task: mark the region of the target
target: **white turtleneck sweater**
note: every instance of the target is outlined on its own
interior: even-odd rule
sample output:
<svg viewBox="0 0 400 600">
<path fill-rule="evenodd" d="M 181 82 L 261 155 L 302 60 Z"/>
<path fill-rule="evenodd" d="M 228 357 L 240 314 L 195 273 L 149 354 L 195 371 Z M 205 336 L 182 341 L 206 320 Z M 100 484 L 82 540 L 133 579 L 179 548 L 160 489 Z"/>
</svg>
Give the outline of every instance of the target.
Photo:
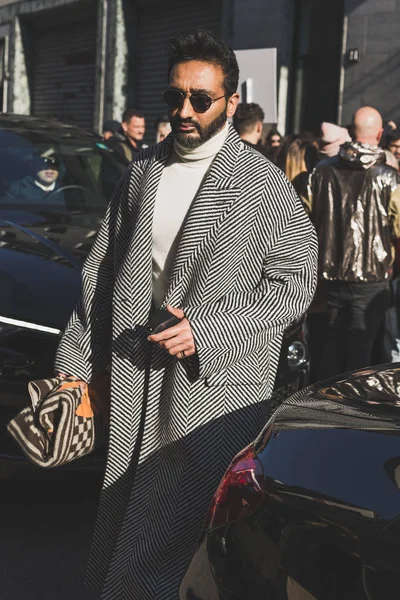
<svg viewBox="0 0 400 600">
<path fill-rule="evenodd" d="M 157 192 L 153 222 L 153 299 L 155 307 L 159 308 L 165 297 L 184 223 L 190 207 L 210 167 L 213 160 L 222 147 L 228 135 L 229 127 L 227 123 L 224 128 L 209 140 L 197 148 L 189 149 L 182 146 L 175 140 L 173 150 L 163 171 Z"/>
</svg>

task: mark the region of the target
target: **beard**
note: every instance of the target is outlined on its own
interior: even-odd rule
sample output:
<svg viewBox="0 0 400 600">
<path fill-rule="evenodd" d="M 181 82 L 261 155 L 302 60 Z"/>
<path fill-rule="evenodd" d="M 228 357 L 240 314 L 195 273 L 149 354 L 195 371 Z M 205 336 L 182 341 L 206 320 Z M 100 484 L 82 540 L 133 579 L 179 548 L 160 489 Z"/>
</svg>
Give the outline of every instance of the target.
<svg viewBox="0 0 400 600">
<path fill-rule="evenodd" d="M 227 121 L 227 107 L 225 107 L 222 113 L 219 114 L 210 124 L 205 127 L 201 127 L 197 122 L 190 118 L 186 119 L 181 119 L 178 114 L 175 118 L 171 118 L 171 126 L 174 137 L 179 144 L 184 147 L 189 149 L 192 148 L 197 148 L 209 140 L 221 130 Z M 179 124 L 192 124 L 198 132 L 198 136 L 188 133 L 179 132 Z"/>
</svg>

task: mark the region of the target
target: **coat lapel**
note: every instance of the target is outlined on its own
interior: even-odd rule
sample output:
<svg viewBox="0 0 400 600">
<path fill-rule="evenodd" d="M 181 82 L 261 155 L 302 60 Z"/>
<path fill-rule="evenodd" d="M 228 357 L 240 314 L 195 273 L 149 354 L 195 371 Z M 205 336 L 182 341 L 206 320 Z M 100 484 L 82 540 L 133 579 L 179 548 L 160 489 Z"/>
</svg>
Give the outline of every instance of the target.
<svg viewBox="0 0 400 600">
<path fill-rule="evenodd" d="M 190 209 L 182 234 L 164 304 L 178 302 L 178 291 L 179 285 L 183 277 L 191 272 L 196 260 L 212 238 L 216 235 L 220 226 L 240 192 L 241 188 L 233 185 L 233 175 L 236 162 L 241 146 L 241 141 L 234 129 L 230 127 L 229 134 L 222 148 L 216 157 L 204 182 L 201 187 Z"/>
<path fill-rule="evenodd" d="M 154 156 L 148 164 L 143 174 L 139 190 L 138 209 L 138 216 L 132 236 L 132 244 L 130 248 L 130 280 L 137 283 L 132 287 L 132 315 L 135 324 L 147 322 L 152 300 L 152 260 L 153 242 L 152 238 L 154 211 L 157 192 L 163 170 L 169 157 L 174 139 L 170 135 L 156 150 Z M 137 302 L 138 295 L 142 298 L 142 302 Z"/>
</svg>

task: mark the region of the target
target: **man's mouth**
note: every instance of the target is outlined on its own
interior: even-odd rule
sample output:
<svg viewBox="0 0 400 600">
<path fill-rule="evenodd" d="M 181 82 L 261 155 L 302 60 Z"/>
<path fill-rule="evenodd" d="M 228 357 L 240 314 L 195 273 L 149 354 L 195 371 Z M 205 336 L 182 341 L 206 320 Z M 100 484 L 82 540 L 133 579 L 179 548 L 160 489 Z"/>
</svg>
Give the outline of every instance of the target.
<svg viewBox="0 0 400 600">
<path fill-rule="evenodd" d="M 174 132 L 177 133 L 181 132 L 182 133 L 190 133 L 198 131 L 198 127 L 194 122 L 188 121 L 172 120 L 171 123 Z"/>
<path fill-rule="evenodd" d="M 191 131 L 195 131 L 197 130 L 195 126 L 192 124 L 182 123 L 178 125 L 179 129 L 179 130 L 187 132 Z"/>
</svg>

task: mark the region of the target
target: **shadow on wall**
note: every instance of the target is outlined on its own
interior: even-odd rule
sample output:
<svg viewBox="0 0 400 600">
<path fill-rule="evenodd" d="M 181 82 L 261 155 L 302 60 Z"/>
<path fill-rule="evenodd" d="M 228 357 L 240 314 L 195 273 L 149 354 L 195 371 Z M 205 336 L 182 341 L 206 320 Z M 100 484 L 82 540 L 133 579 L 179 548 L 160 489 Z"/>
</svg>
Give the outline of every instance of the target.
<svg viewBox="0 0 400 600">
<path fill-rule="evenodd" d="M 361 66 L 357 73 L 357 77 L 350 83 L 345 85 L 344 100 L 344 104 L 351 105 L 356 101 L 357 107 L 361 104 L 377 103 L 375 97 L 385 97 L 386 87 L 390 90 L 395 90 L 400 83 L 400 54 L 397 48 L 388 58 L 385 54 L 381 62 L 371 69 L 365 70 Z M 385 107 L 382 111 L 384 117 L 392 117 L 394 113 L 398 111 L 398 101 L 394 101 L 393 107 Z M 374 90 L 372 102 L 370 99 L 370 90 Z M 350 75 L 351 69 L 347 68 L 346 74 Z M 388 82 L 383 88 L 381 87 L 384 82 Z"/>
</svg>

